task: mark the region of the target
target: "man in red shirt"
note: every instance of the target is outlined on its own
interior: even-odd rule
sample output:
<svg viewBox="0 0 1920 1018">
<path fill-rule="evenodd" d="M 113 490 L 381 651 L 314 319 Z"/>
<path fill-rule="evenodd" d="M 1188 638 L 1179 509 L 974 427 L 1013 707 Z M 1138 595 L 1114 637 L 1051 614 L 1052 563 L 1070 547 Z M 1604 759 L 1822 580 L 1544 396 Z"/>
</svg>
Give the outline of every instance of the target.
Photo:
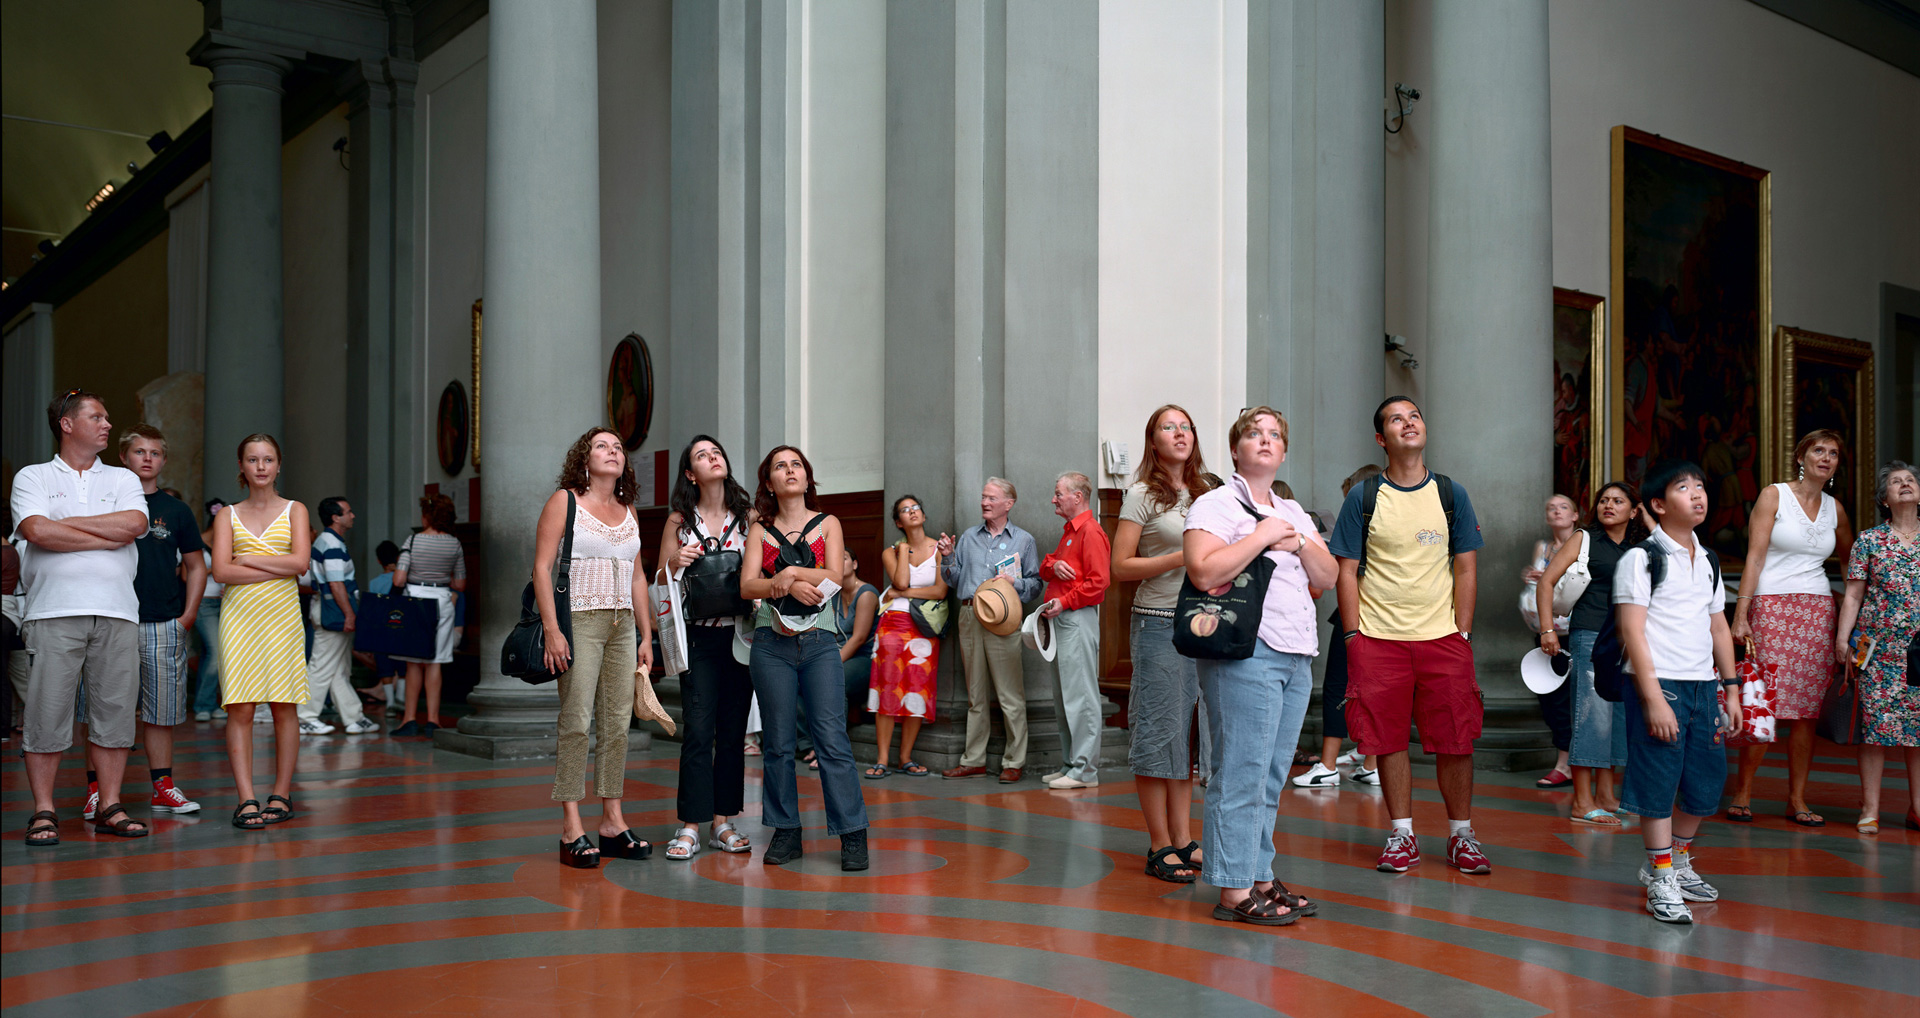
<svg viewBox="0 0 1920 1018">
<path fill-rule="evenodd" d="M 1048 582 L 1039 614 L 1052 622 L 1058 678 L 1056 704 L 1061 723 L 1062 769 L 1044 778 L 1052 789 L 1098 787 L 1099 742 L 1101 719 L 1098 688 L 1099 632 L 1098 608 L 1110 583 L 1111 543 L 1089 507 L 1094 493 L 1090 479 L 1080 472 L 1066 472 L 1057 479 L 1052 500 L 1057 514 L 1066 521 L 1061 539 L 1054 552 L 1043 559 L 1039 575 Z"/>
</svg>

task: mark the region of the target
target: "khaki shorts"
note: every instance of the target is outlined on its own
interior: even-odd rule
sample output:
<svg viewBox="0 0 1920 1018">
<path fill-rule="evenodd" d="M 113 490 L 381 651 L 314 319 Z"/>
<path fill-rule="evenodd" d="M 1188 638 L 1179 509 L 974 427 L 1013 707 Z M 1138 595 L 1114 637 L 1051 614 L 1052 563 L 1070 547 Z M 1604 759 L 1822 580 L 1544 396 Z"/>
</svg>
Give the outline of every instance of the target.
<svg viewBox="0 0 1920 1018">
<path fill-rule="evenodd" d="M 21 630 L 31 659 L 23 748 L 30 753 L 60 753 L 71 747 L 79 688 L 85 683 L 89 705 L 89 741 L 105 748 L 127 748 L 133 746 L 140 684 L 138 625 L 134 622 L 101 616 L 76 616 L 28 621 Z"/>
</svg>

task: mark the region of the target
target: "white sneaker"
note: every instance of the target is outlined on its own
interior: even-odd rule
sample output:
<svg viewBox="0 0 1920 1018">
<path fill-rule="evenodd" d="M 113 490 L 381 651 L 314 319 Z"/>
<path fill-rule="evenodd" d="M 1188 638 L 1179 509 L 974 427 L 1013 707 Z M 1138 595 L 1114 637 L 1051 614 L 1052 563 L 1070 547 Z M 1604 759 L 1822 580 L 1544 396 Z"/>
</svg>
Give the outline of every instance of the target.
<svg viewBox="0 0 1920 1018">
<path fill-rule="evenodd" d="M 1298 787 L 1308 788 L 1337 786 L 1341 780 L 1341 772 L 1326 767 L 1320 763 L 1315 763 L 1310 770 L 1293 778 L 1291 783 Z"/>
<path fill-rule="evenodd" d="M 218 707 L 211 712 L 211 716 L 215 719 L 224 719 L 229 716 L 227 711 L 222 707 Z"/>
<path fill-rule="evenodd" d="M 1369 770 L 1363 767 L 1357 769 L 1349 776 L 1352 781 L 1377 787 L 1381 784 L 1377 768 Z"/>
<path fill-rule="evenodd" d="M 1673 868 L 1673 878 L 1681 897 L 1691 902 L 1716 902 L 1720 893 L 1696 873 L 1689 856 L 1683 863 L 1677 853 Z M 1653 877 L 1648 864 L 1644 863 L 1638 873 L 1638 879 L 1644 885 L 1651 886 Z"/>
<path fill-rule="evenodd" d="M 360 721 L 348 724 L 344 730 L 346 734 L 355 735 L 372 733 L 380 730 L 380 726 L 370 719 L 363 717 Z"/>
<path fill-rule="evenodd" d="M 1078 789 L 1096 787 L 1100 784 L 1097 777 L 1086 780 L 1077 779 L 1065 774 L 1047 781 L 1048 787 L 1055 789 Z"/>
<path fill-rule="evenodd" d="M 269 725 L 273 723 L 272 711 L 263 704 L 256 707 L 253 723 L 257 725 Z"/>
<path fill-rule="evenodd" d="M 1058 779 L 1065 776 L 1065 770 L 1059 770 L 1042 775 L 1040 779 L 1043 784 L 1049 784 Z"/>
<path fill-rule="evenodd" d="M 336 730 L 333 725 L 314 719 L 316 720 L 301 720 L 299 724 L 300 730 L 303 735 L 322 735 L 331 733 Z"/>
<path fill-rule="evenodd" d="M 1359 765 L 1363 760 L 1365 756 L 1355 749 L 1339 755 L 1335 761 L 1336 765 Z"/>
<path fill-rule="evenodd" d="M 1659 921 L 1674 924 L 1691 924 L 1693 919 L 1675 876 L 1671 872 L 1655 877 L 1651 877 L 1647 884 L 1647 897 L 1645 909 Z"/>
<path fill-rule="evenodd" d="M 212 718 L 212 714 L 208 711 L 199 711 L 195 713 L 195 720 L 198 722 L 209 722 Z"/>
</svg>

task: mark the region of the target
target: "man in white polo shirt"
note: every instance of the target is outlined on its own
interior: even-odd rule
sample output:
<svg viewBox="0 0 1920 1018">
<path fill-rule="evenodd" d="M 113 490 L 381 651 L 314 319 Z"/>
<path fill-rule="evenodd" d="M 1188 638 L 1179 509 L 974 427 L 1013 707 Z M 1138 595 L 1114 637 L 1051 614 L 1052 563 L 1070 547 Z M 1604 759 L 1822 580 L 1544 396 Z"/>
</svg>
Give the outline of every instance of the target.
<svg viewBox="0 0 1920 1018">
<path fill-rule="evenodd" d="M 32 661 L 26 710 L 24 748 L 35 811 L 25 839 L 30 848 L 59 844 L 58 822 L 53 810 L 53 788 L 61 754 L 71 746 L 78 690 L 84 682 L 89 700 L 89 741 L 93 742 L 103 805 L 95 820 L 95 831 L 132 838 L 148 835 L 148 824 L 130 818 L 118 800 L 125 764 L 135 737 L 139 689 L 139 606 L 134 587 L 138 558 L 133 542 L 148 531 L 147 507 L 139 478 L 131 471 L 101 463 L 97 455 L 108 446 L 112 428 L 103 402 L 93 394 L 76 388 L 53 400 L 46 415 L 60 452 L 50 461 L 21 468 L 14 479 L 11 506 L 24 547 L 21 576 L 27 588 L 22 633 Z"/>
</svg>

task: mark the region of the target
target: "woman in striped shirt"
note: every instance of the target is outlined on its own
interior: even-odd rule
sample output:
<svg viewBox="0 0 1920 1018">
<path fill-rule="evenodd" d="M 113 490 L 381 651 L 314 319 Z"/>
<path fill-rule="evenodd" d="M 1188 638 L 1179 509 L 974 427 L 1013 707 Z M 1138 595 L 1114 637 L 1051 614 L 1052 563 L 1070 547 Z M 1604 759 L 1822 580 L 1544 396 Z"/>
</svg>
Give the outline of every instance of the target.
<svg viewBox="0 0 1920 1018">
<path fill-rule="evenodd" d="M 392 580 L 396 589 L 403 589 L 408 597 L 431 599 L 437 606 L 434 652 L 432 658 L 408 658 L 396 656 L 394 660 L 406 662 L 406 703 L 402 724 L 392 732 L 396 736 L 430 736 L 439 725 L 438 709 L 440 704 L 443 665 L 451 661 L 455 642 L 453 593 L 467 588 L 463 549 L 458 539 L 447 532 L 456 520 L 456 510 L 449 496 L 437 493 L 420 498 L 424 528 L 406 539 Z M 426 707 L 424 719 L 415 718 L 423 684 L 425 689 Z"/>
</svg>

